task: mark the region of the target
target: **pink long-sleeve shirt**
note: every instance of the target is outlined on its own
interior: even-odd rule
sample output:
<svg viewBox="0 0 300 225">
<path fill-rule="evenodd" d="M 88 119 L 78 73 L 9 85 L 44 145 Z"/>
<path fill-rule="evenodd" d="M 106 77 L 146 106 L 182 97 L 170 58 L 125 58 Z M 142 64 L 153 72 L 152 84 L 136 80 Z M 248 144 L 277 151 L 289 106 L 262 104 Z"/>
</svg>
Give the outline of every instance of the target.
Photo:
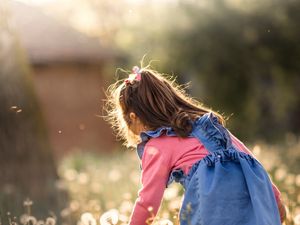
<svg viewBox="0 0 300 225">
<path fill-rule="evenodd" d="M 132 225 L 147 225 L 146 220 L 150 218 L 151 216 L 156 215 L 161 203 L 163 195 L 170 173 L 172 170 L 181 168 L 187 176 L 190 169 L 194 163 L 203 158 L 209 153 L 202 143 L 198 139 L 194 137 L 181 138 L 176 136 L 172 136 L 162 135 L 162 136 L 150 139 L 146 144 L 144 148 L 144 151 L 141 162 L 142 169 L 141 178 L 142 186 L 138 193 L 138 197 L 135 203 L 133 212 L 132 212 L 129 224 Z M 253 156 L 253 155 L 245 145 L 233 135 L 230 133 L 233 145 L 237 147 L 238 150 L 245 152 Z M 282 219 L 283 217 L 281 210 L 279 206 L 281 206 L 280 199 L 280 193 L 277 187 L 273 183 L 273 189 L 281 216 Z M 149 207 L 151 207 L 151 212 L 149 211 Z"/>
</svg>

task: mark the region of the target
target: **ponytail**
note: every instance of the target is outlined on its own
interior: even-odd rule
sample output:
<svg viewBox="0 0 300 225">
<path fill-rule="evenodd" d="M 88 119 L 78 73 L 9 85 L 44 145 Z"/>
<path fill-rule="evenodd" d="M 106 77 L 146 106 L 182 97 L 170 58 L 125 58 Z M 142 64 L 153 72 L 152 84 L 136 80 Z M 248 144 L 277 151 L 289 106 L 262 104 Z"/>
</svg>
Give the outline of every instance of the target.
<svg viewBox="0 0 300 225">
<path fill-rule="evenodd" d="M 192 120 L 191 116 L 187 112 L 180 108 L 177 112 L 174 113 L 174 116 L 171 120 L 171 126 L 174 130 L 179 136 L 184 137 L 188 136 L 192 130 Z"/>
</svg>

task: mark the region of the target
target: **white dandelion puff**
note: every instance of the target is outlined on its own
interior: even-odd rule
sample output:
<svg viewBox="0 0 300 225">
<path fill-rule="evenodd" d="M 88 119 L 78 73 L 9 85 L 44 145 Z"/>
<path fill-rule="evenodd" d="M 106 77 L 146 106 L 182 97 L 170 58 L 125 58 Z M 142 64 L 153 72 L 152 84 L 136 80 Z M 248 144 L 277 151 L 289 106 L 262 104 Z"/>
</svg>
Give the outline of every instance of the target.
<svg viewBox="0 0 300 225">
<path fill-rule="evenodd" d="M 117 210 L 116 209 L 112 209 L 108 211 L 103 214 L 102 215 L 99 220 L 100 220 L 100 224 L 103 225 L 109 225 L 113 224 L 114 225 L 118 223 L 119 219 L 119 214 Z"/>
<path fill-rule="evenodd" d="M 95 219 L 91 213 L 87 212 L 86 212 L 82 214 L 81 217 L 81 221 L 83 225 L 95 225 L 97 224 Z"/>
</svg>

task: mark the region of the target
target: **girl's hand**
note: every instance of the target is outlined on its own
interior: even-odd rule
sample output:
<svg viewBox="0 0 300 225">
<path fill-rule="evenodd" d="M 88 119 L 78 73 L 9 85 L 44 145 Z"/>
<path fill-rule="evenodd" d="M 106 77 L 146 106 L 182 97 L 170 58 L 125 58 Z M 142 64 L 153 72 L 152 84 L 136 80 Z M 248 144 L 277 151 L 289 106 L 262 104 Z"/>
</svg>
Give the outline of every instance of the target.
<svg viewBox="0 0 300 225">
<path fill-rule="evenodd" d="M 279 199 L 278 204 L 277 202 L 280 215 L 281 223 L 285 222 L 287 216 L 287 212 L 286 207 L 283 203 L 281 199 Z"/>
</svg>

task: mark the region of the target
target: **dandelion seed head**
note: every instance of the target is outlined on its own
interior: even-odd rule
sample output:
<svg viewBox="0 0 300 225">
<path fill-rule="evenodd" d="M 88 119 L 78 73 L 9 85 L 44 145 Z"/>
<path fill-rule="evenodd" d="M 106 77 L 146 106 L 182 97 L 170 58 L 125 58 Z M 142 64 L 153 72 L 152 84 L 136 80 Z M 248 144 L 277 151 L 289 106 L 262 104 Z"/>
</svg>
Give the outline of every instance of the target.
<svg viewBox="0 0 300 225">
<path fill-rule="evenodd" d="M 279 168 L 275 171 L 275 179 L 280 181 L 284 179 L 287 173 L 286 169 L 281 167 Z"/>
<path fill-rule="evenodd" d="M 52 217 L 47 217 L 46 220 L 45 224 L 48 225 L 56 225 L 56 220 Z"/>
<path fill-rule="evenodd" d="M 295 179 L 295 183 L 299 188 L 300 186 L 300 174 L 298 174 Z"/>
<path fill-rule="evenodd" d="M 164 212 L 163 210 L 162 217 L 165 218 L 169 218 L 170 217 L 170 213 L 169 212 L 165 210 Z"/>
<path fill-rule="evenodd" d="M 109 225 L 113 224 L 114 225 L 118 223 L 119 219 L 119 214 L 117 210 L 116 209 L 112 209 L 108 211 L 101 215 L 100 219 L 99 220 L 101 225 Z"/>
<path fill-rule="evenodd" d="M 26 223 L 24 224 L 29 225 L 36 225 L 37 223 L 37 219 L 33 216 L 28 216 L 26 219 Z"/>
<path fill-rule="evenodd" d="M 109 208 L 114 208 L 116 205 L 117 204 L 113 201 L 107 201 L 106 204 L 106 208 L 111 209 Z"/>
<path fill-rule="evenodd" d="M 37 225 L 44 225 L 46 223 L 42 220 L 38 220 L 36 224 Z"/>
<path fill-rule="evenodd" d="M 286 179 L 285 177 L 284 183 L 289 186 L 293 185 L 295 181 L 295 175 L 291 174 L 287 174 Z"/>
<path fill-rule="evenodd" d="M 66 208 L 62 210 L 60 214 L 61 214 L 62 217 L 66 217 L 70 215 L 70 209 L 68 208 Z"/>
<path fill-rule="evenodd" d="M 72 200 L 69 205 L 71 211 L 73 211 L 73 212 L 78 210 L 80 207 L 80 205 L 78 201 L 74 200 Z"/>
<path fill-rule="evenodd" d="M 258 145 L 255 145 L 253 148 L 253 154 L 257 156 L 260 155 L 261 149 L 262 148 Z"/>
<path fill-rule="evenodd" d="M 87 173 L 79 173 L 79 176 L 78 174 L 77 179 L 79 184 L 83 184 L 83 185 L 88 183 L 89 181 L 89 177 Z"/>
<path fill-rule="evenodd" d="M 121 214 L 119 214 L 119 221 L 122 222 L 126 223 L 126 225 L 129 220 L 129 217 L 125 215 Z"/>
<path fill-rule="evenodd" d="M 293 219 L 295 225 L 300 225 L 300 214 L 296 215 Z"/>
<path fill-rule="evenodd" d="M 120 170 L 115 169 L 111 170 L 108 174 L 108 179 L 113 182 L 118 182 L 116 181 L 120 180 L 121 176 L 121 172 L 119 171 Z"/>
<path fill-rule="evenodd" d="M 74 181 L 76 179 L 77 175 L 77 171 L 73 169 L 68 169 L 64 172 L 64 176 L 66 180 L 70 181 Z"/>
<path fill-rule="evenodd" d="M 187 212 L 191 212 L 192 210 L 192 206 L 190 202 L 187 204 L 186 210 L 187 208 Z"/>
<path fill-rule="evenodd" d="M 20 217 L 20 223 L 22 224 L 26 224 L 28 215 L 26 214 L 22 214 Z"/>
<path fill-rule="evenodd" d="M 120 206 L 119 208 L 121 213 L 124 213 L 131 212 L 131 211 L 133 207 L 133 203 L 130 201 L 123 201 Z"/>
<path fill-rule="evenodd" d="M 23 202 L 23 205 L 26 207 L 33 205 L 33 201 L 28 198 Z"/>
<path fill-rule="evenodd" d="M 127 192 L 122 195 L 125 200 L 130 200 L 132 197 L 131 193 Z"/>
<path fill-rule="evenodd" d="M 138 184 L 140 181 L 140 173 L 139 173 L 136 171 L 132 171 L 130 174 L 130 179 L 134 184 Z"/>
<path fill-rule="evenodd" d="M 165 190 L 164 197 L 165 200 L 171 200 L 175 198 L 178 194 L 178 189 L 172 186 L 173 187 L 170 187 Z"/>
<path fill-rule="evenodd" d="M 176 198 L 172 200 L 168 203 L 168 206 L 169 210 L 174 211 L 172 210 L 177 210 L 179 209 L 182 202 L 180 198 Z"/>
<path fill-rule="evenodd" d="M 169 221 L 171 220 L 166 219 L 162 219 L 160 220 L 155 224 L 160 225 L 173 225 L 173 222 Z"/>
<path fill-rule="evenodd" d="M 15 112 L 15 113 L 19 113 L 22 112 L 22 109 L 15 105 L 13 106 L 11 106 L 10 109 L 11 110 Z"/>
<path fill-rule="evenodd" d="M 81 221 L 83 225 L 95 225 L 97 224 L 95 219 L 93 215 L 91 213 L 87 212 L 86 212 L 82 214 L 81 217 Z"/>
</svg>

